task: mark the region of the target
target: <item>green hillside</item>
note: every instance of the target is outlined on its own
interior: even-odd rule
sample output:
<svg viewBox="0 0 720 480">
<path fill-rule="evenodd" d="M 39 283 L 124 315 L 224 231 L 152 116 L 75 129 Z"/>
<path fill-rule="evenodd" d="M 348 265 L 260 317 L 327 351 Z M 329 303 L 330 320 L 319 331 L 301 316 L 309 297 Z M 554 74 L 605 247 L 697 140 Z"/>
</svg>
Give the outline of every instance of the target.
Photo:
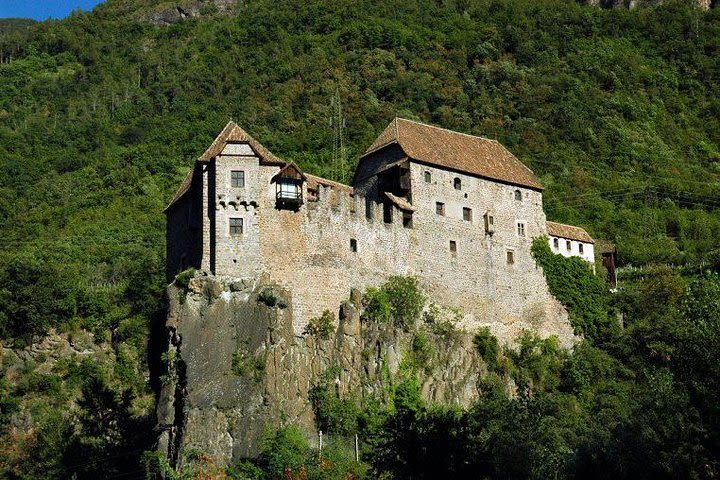
<svg viewBox="0 0 720 480">
<path fill-rule="evenodd" d="M 666 2 L 662 7 L 608 10 L 579 5 L 572 0 L 250 0 L 236 6 L 236 15 L 220 16 L 209 5 L 201 17 L 158 27 L 142 20 L 144 11 L 170 2 L 109 0 L 91 12 L 31 25 L 0 21 L 0 338 L 20 347 L 54 329 L 65 332 L 89 331 L 111 345 L 120 364 L 104 369 L 87 361 L 57 373 L 60 384 L 0 382 L 0 430 L 6 429 L 19 410 L 33 408 L 33 418 L 44 421 L 31 451 L 45 463 L 0 461 L 0 475 L 8 478 L 62 478 L 69 464 L 84 471 L 78 478 L 100 478 L 138 468 L 139 452 L 150 444 L 151 386 L 158 380 L 148 374 L 160 360 L 148 339 L 153 319 L 163 318 L 164 208 L 193 161 L 231 118 L 280 157 L 298 163 L 309 172 L 337 179 L 351 178 L 332 168 L 331 96 L 339 89 L 347 119 L 346 142 L 351 165 L 395 114 L 457 130 L 499 139 L 542 178 L 548 219 L 582 225 L 595 237 L 615 241 L 622 265 L 680 264 L 692 272 L 720 267 L 720 9 L 702 12 L 691 7 L 694 2 Z M 64 402 L 83 392 L 105 392 L 74 418 L 93 426 L 103 408 L 117 416 L 118 441 L 101 432 L 80 438 L 62 430 Z M 655 367 L 659 350 L 689 333 L 631 340 L 612 352 L 631 362 L 641 377 L 647 365 Z M 700 450 L 683 453 L 696 460 L 717 445 L 717 423 L 691 423 L 704 432 L 684 441 Z M 91 450 L 98 459 L 111 457 L 113 451 L 134 452 L 101 475 L 93 469 L 103 462 L 77 467 Z M 652 324 L 656 319 L 636 305 L 634 296 L 623 306 Z M 0 458 L 20 441 L 8 435 L 0 436 Z M 633 353 L 641 342 L 650 358 L 637 359 Z"/>
</svg>

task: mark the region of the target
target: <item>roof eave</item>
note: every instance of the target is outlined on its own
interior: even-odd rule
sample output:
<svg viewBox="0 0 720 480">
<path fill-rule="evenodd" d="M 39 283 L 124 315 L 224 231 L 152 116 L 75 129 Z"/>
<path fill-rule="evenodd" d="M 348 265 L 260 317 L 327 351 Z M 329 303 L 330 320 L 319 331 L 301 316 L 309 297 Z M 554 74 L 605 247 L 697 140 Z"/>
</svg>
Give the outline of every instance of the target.
<svg viewBox="0 0 720 480">
<path fill-rule="evenodd" d="M 544 190 L 544 186 L 538 182 L 537 184 L 532 184 L 520 182 L 515 182 L 482 175 L 464 170 L 445 166 L 411 157 L 408 157 L 408 161 L 436 168 L 450 171 L 486 180 L 513 186 L 516 186 L 530 189 L 541 192 Z"/>
</svg>

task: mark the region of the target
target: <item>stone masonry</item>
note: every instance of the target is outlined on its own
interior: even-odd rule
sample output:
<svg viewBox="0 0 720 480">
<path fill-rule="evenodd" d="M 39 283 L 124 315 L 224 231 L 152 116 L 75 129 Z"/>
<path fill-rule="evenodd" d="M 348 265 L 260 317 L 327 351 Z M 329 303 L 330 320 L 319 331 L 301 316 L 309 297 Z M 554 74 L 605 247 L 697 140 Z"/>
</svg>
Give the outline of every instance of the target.
<svg viewBox="0 0 720 480">
<path fill-rule="evenodd" d="M 199 160 L 166 211 L 168 220 L 168 279 L 189 266 L 213 275 L 250 280 L 264 276 L 288 293 L 295 335 L 301 335 L 309 320 L 327 310 L 335 313 L 353 288 L 360 290 L 382 283 L 390 275 L 416 275 L 433 302 L 462 310 L 466 329 L 488 326 L 497 337 L 511 343 L 522 330 L 530 330 L 542 336 L 556 335 L 566 347 L 576 341 L 565 310 L 549 293 L 541 268 L 535 264 L 530 251 L 533 238 L 548 234 L 542 202 L 542 189 L 532 173 L 497 142 L 397 119 L 362 157 L 352 187 L 298 172 L 302 199 L 289 208 L 276 199 L 288 164 L 276 157 L 236 125 L 231 122 Z M 243 172 L 244 186 L 232 186 L 232 172 Z M 242 221 L 242 232 L 233 231 L 229 226 Z"/>
</svg>

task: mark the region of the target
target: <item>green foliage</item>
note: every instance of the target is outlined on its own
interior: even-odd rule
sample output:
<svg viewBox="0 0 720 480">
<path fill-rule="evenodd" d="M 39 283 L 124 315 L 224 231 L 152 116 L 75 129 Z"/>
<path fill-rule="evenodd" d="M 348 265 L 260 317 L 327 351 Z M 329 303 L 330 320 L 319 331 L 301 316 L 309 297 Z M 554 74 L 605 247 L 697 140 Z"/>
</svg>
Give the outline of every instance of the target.
<svg viewBox="0 0 720 480">
<path fill-rule="evenodd" d="M 305 329 L 305 334 L 313 335 L 320 339 L 327 340 L 335 330 L 335 318 L 332 312 L 328 310 L 325 310 L 320 317 L 316 317 L 311 319 Z"/>
<path fill-rule="evenodd" d="M 195 269 L 192 268 L 185 270 L 178 274 L 175 278 L 175 283 L 179 288 L 183 289 L 187 289 L 189 285 L 190 280 L 195 277 Z"/>
<path fill-rule="evenodd" d="M 352 396 L 341 397 L 336 383 L 339 373 L 329 368 L 324 374 L 320 382 L 311 388 L 308 395 L 314 411 L 317 428 L 325 433 L 348 436 L 357 433 L 357 428 L 359 409 L 356 399 Z"/>
<path fill-rule="evenodd" d="M 417 319 L 424 308 L 426 299 L 419 286 L 418 280 L 414 277 L 390 276 L 386 282 L 379 288 L 368 288 L 363 298 L 364 311 L 363 316 L 364 320 L 380 323 L 387 323 L 391 321 L 397 326 L 409 330 L 413 328 Z"/>
<path fill-rule="evenodd" d="M 254 383 L 259 383 L 262 379 L 265 371 L 266 359 L 253 354 L 247 351 L 247 348 L 241 348 L 232 354 L 232 369 L 233 373 L 241 377 L 251 379 Z"/>
<path fill-rule="evenodd" d="M 264 287 L 258 294 L 257 298 L 259 302 L 263 303 L 269 307 L 282 309 L 287 308 L 287 304 L 285 300 L 276 292 L 274 288 L 270 287 Z"/>
<path fill-rule="evenodd" d="M 427 336 L 421 329 L 415 332 L 412 341 L 408 357 L 409 364 L 415 369 L 421 370 L 426 372 L 430 372 L 430 363 L 434 353 L 434 348 Z"/>
<path fill-rule="evenodd" d="M 570 320 L 577 334 L 583 335 L 592 341 L 601 343 L 608 341 L 618 334 L 619 326 L 612 318 L 610 314 L 609 293 L 603 282 L 594 275 L 586 262 L 577 257 L 566 257 L 552 253 L 546 237 L 539 237 L 533 240 L 532 253 L 536 261 L 542 268 L 551 293 L 569 310 Z"/>
</svg>

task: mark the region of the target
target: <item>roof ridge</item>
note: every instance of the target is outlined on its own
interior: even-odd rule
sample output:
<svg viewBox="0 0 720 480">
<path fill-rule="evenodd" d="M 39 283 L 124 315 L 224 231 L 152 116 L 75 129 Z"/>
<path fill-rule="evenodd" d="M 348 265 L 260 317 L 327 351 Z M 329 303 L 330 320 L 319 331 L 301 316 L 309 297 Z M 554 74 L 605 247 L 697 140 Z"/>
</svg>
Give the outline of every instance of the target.
<svg viewBox="0 0 720 480">
<path fill-rule="evenodd" d="M 568 224 L 563 223 L 549 220 L 546 220 L 546 223 L 552 223 L 558 225 L 571 227 L 580 229 L 584 230 L 584 228 L 579 226 Z"/>
<path fill-rule="evenodd" d="M 502 145 L 498 140 L 486 137 L 479 135 L 475 135 L 463 132 L 452 130 L 447 128 L 441 127 L 434 125 L 413 120 L 400 117 L 395 117 L 396 120 L 400 120 L 435 129 L 440 130 L 454 134 L 462 135 L 467 136 L 472 138 L 476 138 L 496 143 Z M 397 130 L 397 123 L 396 128 Z"/>
</svg>

